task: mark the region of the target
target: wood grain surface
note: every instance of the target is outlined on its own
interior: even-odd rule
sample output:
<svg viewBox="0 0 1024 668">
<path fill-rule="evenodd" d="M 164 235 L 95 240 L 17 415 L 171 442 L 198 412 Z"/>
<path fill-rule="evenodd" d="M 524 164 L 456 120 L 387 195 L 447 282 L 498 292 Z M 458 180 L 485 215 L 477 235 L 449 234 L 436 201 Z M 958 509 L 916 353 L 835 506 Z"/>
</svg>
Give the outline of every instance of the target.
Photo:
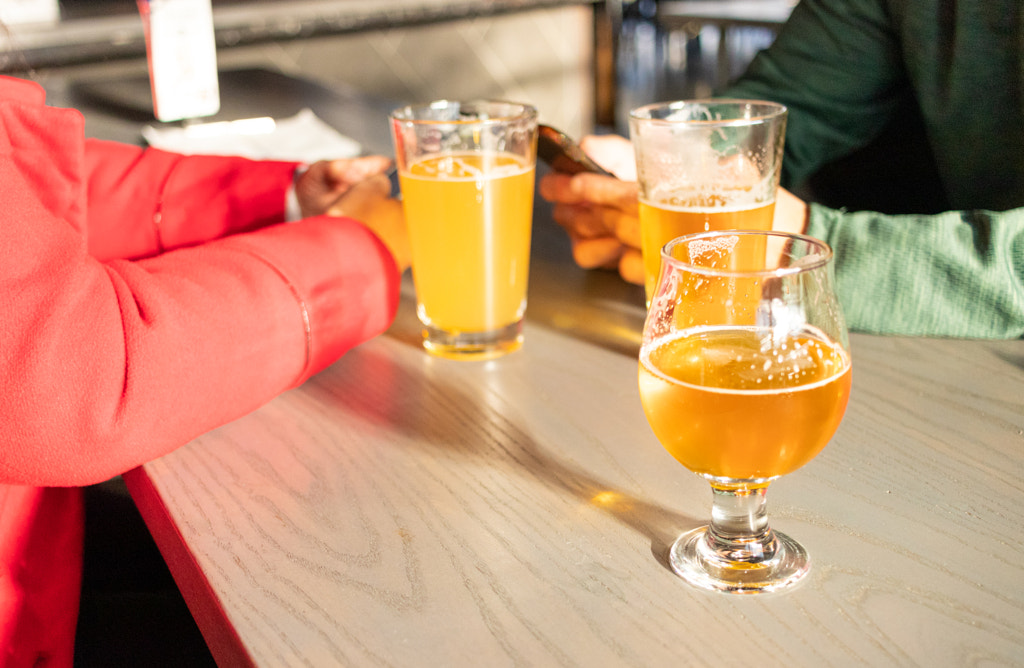
<svg viewBox="0 0 1024 668">
<path fill-rule="evenodd" d="M 575 336 L 552 316 L 529 321 L 523 350 L 491 363 L 464 363 L 431 358 L 421 350 L 409 295 L 389 333 L 357 349 L 308 383 L 263 408 L 125 476 L 221 665 L 298 666 L 698 666 L 755 661 L 773 665 L 1022 665 L 1024 648 L 1024 342 L 954 341 L 853 336 L 854 386 L 847 416 L 831 444 L 807 467 L 774 483 L 768 497 L 772 525 L 801 540 L 812 556 L 812 573 L 787 593 L 738 597 L 693 590 L 668 570 L 665 553 L 677 534 L 705 522 L 711 509 L 709 485 L 677 464 L 654 439 L 642 413 L 636 387 L 635 334 L 616 324 L 606 341 Z"/>
</svg>

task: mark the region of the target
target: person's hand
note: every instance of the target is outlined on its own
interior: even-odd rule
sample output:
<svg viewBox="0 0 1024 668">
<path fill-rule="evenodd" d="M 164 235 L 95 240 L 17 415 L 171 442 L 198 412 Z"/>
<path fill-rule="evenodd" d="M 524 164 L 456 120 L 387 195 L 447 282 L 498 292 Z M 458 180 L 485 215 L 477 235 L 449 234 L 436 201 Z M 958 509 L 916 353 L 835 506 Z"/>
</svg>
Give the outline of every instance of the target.
<svg viewBox="0 0 1024 668">
<path fill-rule="evenodd" d="M 382 156 L 368 156 L 357 158 L 319 161 L 311 165 L 295 182 L 295 192 L 302 215 L 306 217 L 324 214 L 353 186 L 369 178 L 386 172 L 392 164 L 392 159 Z"/>
<path fill-rule="evenodd" d="M 555 221 L 565 229 L 571 241 L 575 261 L 580 267 L 617 269 L 622 277 L 631 283 L 642 284 L 644 279 L 638 211 L 638 192 L 635 180 L 635 160 L 630 142 L 621 136 L 586 136 L 580 144 L 584 151 L 601 166 L 619 177 L 615 178 L 587 173 L 572 176 L 555 172 L 548 173 L 539 182 L 539 195 L 554 204 L 553 215 Z"/>
<path fill-rule="evenodd" d="M 777 191 L 772 230 L 804 234 L 806 230 L 808 221 L 808 206 L 806 202 L 781 187 Z"/>
<path fill-rule="evenodd" d="M 629 282 L 639 284 L 644 282 L 640 226 L 638 216 L 638 192 L 634 154 L 629 140 L 615 135 L 585 137 L 580 143 L 585 152 L 601 166 L 616 175 L 618 179 L 587 173 L 571 176 L 555 172 L 548 173 L 539 183 L 539 195 L 554 204 L 553 217 L 567 232 L 572 243 L 574 260 L 583 268 L 614 268 Z M 778 188 L 772 229 L 792 232 L 805 233 L 809 209 L 805 202 L 783 188 Z"/>
<path fill-rule="evenodd" d="M 393 256 L 400 272 L 411 266 L 411 251 L 402 202 L 390 196 L 391 186 L 390 180 L 380 173 L 350 186 L 345 194 L 336 200 L 326 211 L 327 215 L 350 217 L 361 222 L 374 232 L 388 248 Z"/>
</svg>

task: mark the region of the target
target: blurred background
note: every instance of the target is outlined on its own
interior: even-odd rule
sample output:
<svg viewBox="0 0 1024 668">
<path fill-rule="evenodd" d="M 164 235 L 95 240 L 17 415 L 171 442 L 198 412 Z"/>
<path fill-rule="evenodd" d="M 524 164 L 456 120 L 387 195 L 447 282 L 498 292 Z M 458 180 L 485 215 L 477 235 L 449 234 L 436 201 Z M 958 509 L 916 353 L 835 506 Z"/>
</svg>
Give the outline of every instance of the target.
<svg viewBox="0 0 1024 668">
<path fill-rule="evenodd" d="M 757 51 L 768 45 L 797 0 L 638 0 L 597 2 L 582 0 L 212 0 L 218 67 L 223 71 L 258 68 L 394 102 L 409 103 L 433 99 L 487 96 L 529 101 L 539 108 L 543 120 L 575 136 L 598 130 L 626 133 L 625 117 L 631 107 L 660 100 L 707 96 L 740 73 Z M 112 113 L 145 116 L 149 102 L 136 83 L 147 76 L 146 47 L 136 0 L 5 0 L 0 9 L 7 31 L 0 31 L 0 72 L 34 78 L 72 106 L 105 104 Z"/>
</svg>

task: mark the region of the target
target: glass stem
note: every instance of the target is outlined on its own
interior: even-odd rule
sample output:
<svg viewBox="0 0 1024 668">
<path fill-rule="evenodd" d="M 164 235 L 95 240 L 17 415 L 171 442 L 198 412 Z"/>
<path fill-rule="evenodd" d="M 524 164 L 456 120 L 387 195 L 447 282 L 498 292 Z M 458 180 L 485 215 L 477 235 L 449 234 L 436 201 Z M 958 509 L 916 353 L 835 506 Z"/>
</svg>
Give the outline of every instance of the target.
<svg viewBox="0 0 1024 668">
<path fill-rule="evenodd" d="M 759 563 L 772 559 L 778 548 L 778 542 L 768 523 L 766 494 L 768 485 L 746 486 L 725 486 L 712 483 L 713 497 L 712 520 L 706 535 L 707 544 L 718 558 L 751 563 Z"/>
</svg>

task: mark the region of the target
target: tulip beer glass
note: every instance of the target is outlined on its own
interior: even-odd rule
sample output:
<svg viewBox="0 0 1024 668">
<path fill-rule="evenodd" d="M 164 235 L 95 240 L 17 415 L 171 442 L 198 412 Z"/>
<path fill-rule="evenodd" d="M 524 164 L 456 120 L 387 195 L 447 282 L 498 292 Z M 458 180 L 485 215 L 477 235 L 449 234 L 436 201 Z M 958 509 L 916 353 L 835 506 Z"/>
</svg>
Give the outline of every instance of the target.
<svg viewBox="0 0 1024 668">
<path fill-rule="evenodd" d="M 488 359 L 517 349 L 522 345 L 522 321 L 525 311 L 530 252 L 537 137 L 537 112 L 532 106 L 492 101 L 468 102 L 440 101 L 421 106 L 396 109 L 390 116 L 401 189 L 410 238 L 418 317 L 423 325 L 424 346 L 431 354 L 456 359 Z"/>
<path fill-rule="evenodd" d="M 645 272 L 646 297 L 649 304 L 658 276 L 661 249 L 670 240 L 679 236 L 706 231 L 732 229 L 771 230 L 782 159 L 787 112 L 783 105 L 762 101 L 721 99 L 684 101 L 654 104 L 634 109 L 630 114 L 630 133 L 636 156 L 641 230 L 641 247 Z"/>
<path fill-rule="evenodd" d="M 765 492 L 772 481 L 805 465 L 823 449 L 840 424 L 851 390 L 851 366 L 845 322 L 833 288 L 832 251 L 826 243 L 801 235 L 759 231 L 719 231 L 679 237 L 663 247 L 660 277 L 647 314 L 639 360 L 639 390 L 647 420 L 660 443 L 681 464 L 710 482 L 713 494 L 712 523 L 682 535 L 671 548 L 669 560 L 674 571 L 691 583 L 706 589 L 738 593 L 770 592 L 789 585 L 808 573 L 808 555 L 796 541 L 768 527 Z"/>
</svg>

